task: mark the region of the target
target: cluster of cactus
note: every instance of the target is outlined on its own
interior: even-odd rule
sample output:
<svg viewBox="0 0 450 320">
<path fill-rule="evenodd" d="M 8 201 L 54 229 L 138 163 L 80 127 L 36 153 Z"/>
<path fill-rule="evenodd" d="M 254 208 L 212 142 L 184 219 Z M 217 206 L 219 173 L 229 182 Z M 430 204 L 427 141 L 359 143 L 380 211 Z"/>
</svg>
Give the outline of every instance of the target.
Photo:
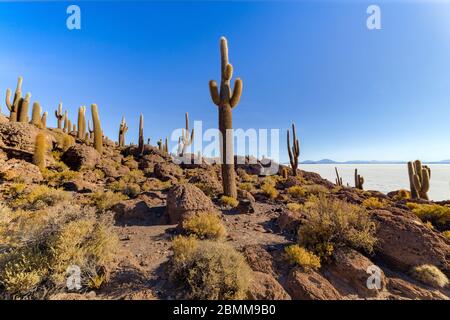
<svg viewBox="0 0 450 320">
<path fill-rule="evenodd" d="M 414 199 L 420 199 L 429 200 L 428 193 L 430 185 L 431 169 L 427 166 L 422 165 L 421 160 L 417 160 L 413 162 L 408 162 L 408 172 L 410 184 L 411 196 Z"/>
<path fill-rule="evenodd" d="M 13 100 L 11 102 L 11 90 L 8 88 L 6 92 L 6 105 L 10 113 L 9 122 L 28 122 L 28 110 L 31 97 L 31 94 L 29 93 L 26 94 L 25 98 L 22 97 L 22 90 L 21 92 L 23 78 L 19 76 L 16 89 Z"/>
<path fill-rule="evenodd" d="M 339 174 L 337 167 L 335 167 L 336 177 L 336 178 L 335 182 L 337 186 L 341 186 L 342 188 L 343 184 L 343 180 L 341 176 Z"/>
<path fill-rule="evenodd" d="M 128 125 L 127 127 L 125 119 L 126 118 L 122 117 L 122 120 L 120 124 L 119 131 L 119 137 L 118 141 L 119 147 L 124 147 L 125 145 L 125 135 L 128 130 Z M 142 133 L 143 135 L 143 132 Z M 143 140 L 143 137 L 142 138 Z"/>
<path fill-rule="evenodd" d="M 292 147 L 291 149 L 290 140 L 290 134 L 288 129 L 287 132 L 287 146 L 291 167 L 292 172 L 290 173 L 294 176 L 297 176 L 298 162 L 298 158 L 300 154 L 300 149 L 299 142 L 296 136 L 296 130 L 294 122 L 292 125 L 293 143 Z"/>
<path fill-rule="evenodd" d="M 360 174 L 359 176 L 358 171 L 359 170 L 355 169 L 355 175 L 354 173 L 355 181 L 355 188 L 362 190 L 363 190 L 364 179 Z"/>
<path fill-rule="evenodd" d="M 178 141 L 178 154 L 181 158 L 185 153 L 187 148 L 192 144 L 194 137 L 194 128 L 189 135 L 189 117 L 187 111 L 185 114 L 185 127 L 182 131 L 182 134 Z"/>
<path fill-rule="evenodd" d="M 211 97 L 214 104 L 218 106 L 219 120 L 219 129 L 222 135 L 221 144 L 221 154 L 222 164 L 221 166 L 224 195 L 233 198 L 237 198 L 237 194 L 236 181 L 234 167 L 233 139 L 232 126 L 232 109 L 239 103 L 242 92 L 243 84 L 240 78 L 236 78 L 233 91 L 231 88 L 231 80 L 233 72 L 233 68 L 228 59 L 228 47 L 226 38 L 222 37 L 220 40 L 221 62 L 221 75 L 220 92 L 216 81 L 212 80 L 208 83 Z"/>
</svg>

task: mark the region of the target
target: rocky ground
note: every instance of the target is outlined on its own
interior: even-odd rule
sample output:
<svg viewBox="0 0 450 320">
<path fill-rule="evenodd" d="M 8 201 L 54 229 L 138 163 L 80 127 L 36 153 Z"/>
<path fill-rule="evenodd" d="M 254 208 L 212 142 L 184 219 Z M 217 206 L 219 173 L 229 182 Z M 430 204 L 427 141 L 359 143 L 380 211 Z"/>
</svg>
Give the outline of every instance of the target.
<svg viewBox="0 0 450 320">
<path fill-rule="evenodd" d="M 64 190 L 70 195 L 68 203 L 94 207 L 98 214 L 109 217 L 113 222 L 112 231 L 119 239 L 118 250 L 108 268 L 109 280 L 94 290 L 87 290 L 83 293 L 68 293 L 63 290 L 44 296 L 51 299 L 174 299 L 181 298 L 179 291 L 174 289 L 167 275 L 168 262 L 172 254 L 171 239 L 181 231 L 178 226 L 186 213 L 192 211 L 218 211 L 228 232 L 225 241 L 242 253 L 253 271 L 252 281 L 248 291 L 248 299 L 449 299 L 450 293 L 448 285 L 440 286 L 412 277 L 411 269 L 423 265 L 433 265 L 448 277 L 450 273 L 450 241 L 441 228 L 432 226 L 419 218 L 407 204 L 417 202 L 399 197 L 397 192 L 386 195 L 373 191 L 364 191 L 337 186 L 315 174 L 301 171 L 297 178 L 273 177 L 276 194 L 271 196 L 262 188 L 268 177 L 259 176 L 260 164 L 237 165 L 239 193 L 239 204 L 235 208 L 220 201 L 221 188 L 220 167 L 203 160 L 203 164 L 177 165 L 172 162 L 170 156 L 152 146 L 146 146 L 143 155 L 139 155 L 135 146 L 120 148 L 113 142 L 105 138 L 103 154 L 99 154 L 88 141 L 70 140 L 59 129 L 40 129 L 28 123 L 11 123 L 3 115 L 0 119 L 0 198 L 7 207 L 18 210 L 14 202 L 20 196 L 12 194 L 11 190 L 21 183 L 25 191 L 43 185 Z M 315 270 L 306 270 L 286 262 L 284 247 L 297 242 L 297 228 L 307 221 L 307 211 L 293 209 L 292 203 L 304 205 L 314 193 L 323 193 L 329 198 L 338 199 L 365 208 L 376 225 L 374 250 L 370 253 L 347 246 L 336 247 L 330 259 L 322 262 L 321 267 Z M 45 132 L 49 146 L 46 156 L 46 172 L 42 172 L 33 163 L 34 141 L 38 132 Z M 381 286 L 380 290 L 367 288 L 368 268 L 372 264 L 382 269 Z M 108 190 L 122 196 L 99 203 L 92 200 L 94 196 Z M 294 194 L 289 191 L 292 186 L 306 187 L 305 194 Z M 9 248 L 0 246 L 0 250 L 7 252 Z M 449 203 L 438 203 L 443 208 Z"/>
</svg>

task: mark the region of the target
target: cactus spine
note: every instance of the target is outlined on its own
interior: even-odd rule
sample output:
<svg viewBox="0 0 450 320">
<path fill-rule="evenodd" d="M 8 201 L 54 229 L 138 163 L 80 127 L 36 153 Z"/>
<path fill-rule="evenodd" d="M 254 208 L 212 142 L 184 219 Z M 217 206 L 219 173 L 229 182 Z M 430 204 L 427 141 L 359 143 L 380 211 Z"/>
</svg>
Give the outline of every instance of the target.
<svg viewBox="0 0 450 320">
<path fill-rule="evenodd" d="M 144 150 L 144 132 L 143 134 L 144 120 L 142 113 L 140 116 L 139 127 L 138 147 L 138 150 L 139 154 L 143 154 Z"/>
<path fill-rule="evenodd" d="M 288 153 L 290 161 L 292 173 L 293 176 L 297 176 L 298 160 L 298 159 L 300 152 L 299 142 L 296 136 L 296 130 L 294 122 L 292 125 L 293 143 L 293 145 L 291 149 L 290 140 L 290 134 L 288 129 L 287 132 L 287 145 Z"/>
<path fill-rule="evenodd" d="M 32 108 L 32 115 L 31 124 L 35 125 L 39 127 L 41 126 L 41 108 L 39 102 L 34 102 Z"/>
<path fill-rule="evenodd" d="M 82 106 L 81 106 L 78 111 L 78 120 L 77 124 L 78 128 L 77 137 L 79 139 L 83 139 L 85 138 L 86 126 L 86 122 L 85 115 L 86 107 Z"/>
<path fill-rule="evenodd" d="M 221 152 L 222 164 L 221 166 L 223 187 L 225 195 L 233 198 L 237 198 L 237 193 L 235 177 L 234 164 L 232 121 L 232 110 L 239 102 L 242 92 L 243 85 L 241 79 L 237 78 L 232 93 L 230 81 L 232 77 L 233 69 L 232 65 L 228 62 L 228 47 L 226 38 L 222 37 L 220 40 L 221 62 L 221 74 L 220 93 L 216 81 L 212 80 L 209 83 L 209 87 L 210 93 L 213 103 L 218 106 L 219 120 L 219 129 L 222 135 L 221 144 Z"/>
<path fill-rule="evenodd" d="M 120 124 L 119 131 L 119 147 L 124 147 L 125 145 L 125 135 L 128 130 L 128 128 L 126 124 L 125 118 L 123 117 L 122 116 L 122 120 Z"/>
<path fill-rule="evenodd" d="M 91 106 L 92 118 L 94 130 L 94 147 L 101 155 L 103 148 L 102 139 L 102 135 L 103 135 L 99 118 L 98 112 L 98 108 L 96 104 L 92 104 Z"/>
<path fill-rule="evenodd" d="M 358 171 L 359 170 L 355 169 L 355 175 L 354 173 L 355 181 L 355 188 L 362 190 L 363 190 L 364 179 L 360 174 L 359 176 Z"/>
<path fill-rule="evenodd" d="M 179 156 L 183 156 L 186 151 L 187 148 L 192 144 L 194 137 L 194 129 L 192 129 L 190 136 L 189 133 L 189 116 L 187 112 L 185 114 L 185 129 L 182 130 L 182 135 L 179 139 L 179 145 L 180 143 L 179 150 Z"/>
<path fill-rule="evenodd" d="M 17 122 L 19 113 L 20 103 L 22 99 L 21 94 L 21 90 L 23 78 L 19 77 L 13 101 L 11 103 L 11 90 L 8 88 L 6 92 L 6 103 L 7 107 L 10 112 L 9 122 Z"/>
<path fill-rule="evenodd" d="M 55 116 L 57 119 L 57 128 L 62 130 L 63 120 L 65 124 L 65 120 L 66 113 L 63 114 L 62 109 L 62 102 L 60 102 L 56 111 L 55 109 Z"/>
<path fill-rule="evenodd" d="M 408 171 L 410 183 L 411 195 L 412 199 L 420 199 L 429 200 L 428 193 L 430 185 L 431 169 L 427 166 L 423 166 L 421 161 L 417 160 L 413 162 L 408 162 Z"/>
<path fill-rule="evenodd" d="M 28 112 L 31 95 L 30 93 L 27 93 L 24 99 L 21 99 L 20 104 L 19 110 L 18 117 L 19 122 L 27 122 L 29 121 Z"/>
<path fill-rule="evenodd" d="M 33 163 L 37 166 L 38 166 L 42 173 L 43 170 L 44 171 L 46 166 L 45 161 L 45 155 L 47 148 L 47 143 L 45 135 L 46 134 L 40 133 L 36 136 L 35 141 L 35 145 L 33 157 Z"/>
</svg>

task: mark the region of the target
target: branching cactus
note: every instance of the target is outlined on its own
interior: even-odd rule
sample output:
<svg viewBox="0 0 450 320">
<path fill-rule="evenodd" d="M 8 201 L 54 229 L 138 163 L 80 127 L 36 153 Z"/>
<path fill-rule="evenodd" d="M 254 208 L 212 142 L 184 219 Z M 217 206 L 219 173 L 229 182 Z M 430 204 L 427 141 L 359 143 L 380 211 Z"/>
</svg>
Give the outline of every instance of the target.
<svg viewBox="0 0 450 320">
<path fill-rule="evenodd" d="M 296 131 L 295 124 L 292 124 L 293 144 L 292 148 L 291 149 L 290 140 L 290 133 L 288 129 L 287 132 L 287 146 L 291 167 L 291 173 L 293 176 L 297 176 L 298 162 L 298 158 L 300 154 L 300 151 L 299 142 L 296 136 Z"/>
<path fill-rule="evenodd" d="M 143 133 L 144 125 L 144 119 L 142 114 L 140 115 L 139 128 L 138 146 L 138 151 L 141 156 L 144 152 L 144 131 Z"/>
<path fill-rule="evenodd" d="M 414 199 L 420 199 L 429 200 L 428 193 L 430 185 L 431 169 L 427 166 L 422 165 L 421 161 L 417 160 L 413 162 L 408 162 L 408 171 L 410 183 L 411 193 L 411 197 Z"/>
<path fill-rule="evenodd" d="M 194 128 L 189 135 L 189 117 L 187 111 L 185 114 L 185 129 L 183 129 L 182 134 L 182 135 L 179 139 L 179 156 L 181 156 L 182 157 L 185 153 L 188 147 L 192 144 L 194 137 Z"/>
<path fill-rule="evenodd" d="M 68 133 L 70 132 L 70 128 L 69 121 L 70 121 L 68 117 L 68 113 L 66 110 L 64 113 L 64 124 L 63 131 L 64 133 Z"/>
<path fill-rule="evenodd" d="M 24 99 L 21 99 L 20 104 L 18 116 L 18 121 L 21 122 L 25 122 L 23 123 L 29 122 L 29 118 L 28 113 L 29 105 L 31 97 L 31 93 L 27 93 Z"/>
<path fill-rule="evenodd" d="M 222 175 L 222 179 L 224 195 L 237 199 L 237 191 L 235 177 L 233 143 L 232 120 L 232 109 L 239 103 L 242 92 L 243 85 L 241 79 L 236 78 L 233 92 L 231 89 L 231 80 L 233 72 L 233 68 L 228 59 L 228 47 L 226 38 L 222 37 L 220 40 L 221 62 L 221 75 L 220 92 L 216 81 L 212 80 L 209 83 L 209 88 L 212 100 L 218 107 L 219 119 L 219 127 L 222 137 L 221 141 Z"/>
<path fill-rule="evenodd" d="M 35 141 L 35 145 L 33 157 L 33 163 L 37 166 L 38 166 L 42 173 L 45 169 L 46 165 L 45 160 L 45 156 L 47 149 L 47 143 L 45 134 L 41 133 L 40 133 L 36 136 Z"/>
<path fill-rule="evenodd" d="M 62 129 L 63 124 L 63 120 L 65 124 L 65 119 L 66 113 L 63 114 L 62 107 L 62 102 L 60 102 L 56 111 L 55 109 L 55 116 L 57 119 L 57 127 L 58 129 Z"/>
<path fill-rule="evenodd" d="M 79 139 L 83 139 L 85 138 L 86 128 L 86 121 L 85 117 L 86 107 L 82 106 L 81 106 L 78 111 L 78 120 L 77 124 L 78 128 L 77 137 Z"/>
<path fill-rule="evenodd" d="M 34 102 L 32 108 L 32 115 L 31 124 L 35 125 L 39 127 L 41 126 L 41 108 L 39 102 Z"/>
<path fill-rule="evenodd" d="M 92 118 L 94 130 L 94 147 L 101 155 L 103 148 L 103 143 L 102 139 L 103 137 L 103 133 L 101 127 L 101 125 L 98 113 L 98 108 L 96 104 L 92 104 L 91 106 Z"/>
<path fill-rule="evenodd" d="M 13 101 L 11 103 L 11 89 L 8 88 L 6 92 L 6 103 L 7 107 L 10 112 L 9 122 L 17 122 L 19 113 L 20 103 L 22 99 L 21 92 L 22 83 L 23 79 L 22 77 L 19 77 Z"/>
<path fill-rule="evenodd" d="M 125 145 L 125 135 L 128 130 L 128 125 L 127 127 L 125 119 L 126 118 L 122 117 L 122 120 L 120 124 L 119 131 L 119 147 L 124 147 Z"/>
<path fill-rule="evenodd" d="M 359 170 L 355 169 L 355 175 L 354 173 L 355 181 L 355 188 L 362 190 L 363 190 L 364 179 L 360 174 L 359 176 L 358 171 Z"/>
<path fill-rule="evenodd" d="M 45 129 L 46 127 L 47 115 L 49 114 L 46 112 L 45 111 L 42 115 L 41 119 L 40 128 Z"/>
</svg>

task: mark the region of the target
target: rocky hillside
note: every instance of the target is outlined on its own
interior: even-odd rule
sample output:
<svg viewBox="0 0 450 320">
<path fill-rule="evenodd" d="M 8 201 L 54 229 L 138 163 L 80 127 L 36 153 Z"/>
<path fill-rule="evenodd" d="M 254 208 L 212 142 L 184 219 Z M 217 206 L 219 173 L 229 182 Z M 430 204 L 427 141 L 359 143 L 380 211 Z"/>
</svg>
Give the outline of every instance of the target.
<svg viewBox="0 0 450 320">
<path fill-rule="evenodd" d="M 8 117 L 0 117 L 0 297 L 8 299 L 267 299 L 448 299 L 450 295 L 448 280 L 450 273 L 450 203 L 435 203 L 424 200 L 411 200 L 407 191 L 394 192 L 388 195 L 335 185 L 315 174 L 298 170 L 297 176 L 290 176 L 281 168 L 280 175 L 260 176 L 262 166 L 257 163 L 235 165 L 239 200 L 222 196 L 221 168 L 205 159 L 196 164 L 174 164 L 164 148 L 145 145 L 142 153 L 136 146 L 120 146 L 104 137 L 101 154 L 95 149 L 92 137 L 77 137 L 77 132 L 48 128 L 25 122 L 9 122 Z M 76 288 L 67 289 L 67 279 L 80 279 L 71 282 Z M 43 160 L 36 156 L 41 151 Z"/>
</svg>

